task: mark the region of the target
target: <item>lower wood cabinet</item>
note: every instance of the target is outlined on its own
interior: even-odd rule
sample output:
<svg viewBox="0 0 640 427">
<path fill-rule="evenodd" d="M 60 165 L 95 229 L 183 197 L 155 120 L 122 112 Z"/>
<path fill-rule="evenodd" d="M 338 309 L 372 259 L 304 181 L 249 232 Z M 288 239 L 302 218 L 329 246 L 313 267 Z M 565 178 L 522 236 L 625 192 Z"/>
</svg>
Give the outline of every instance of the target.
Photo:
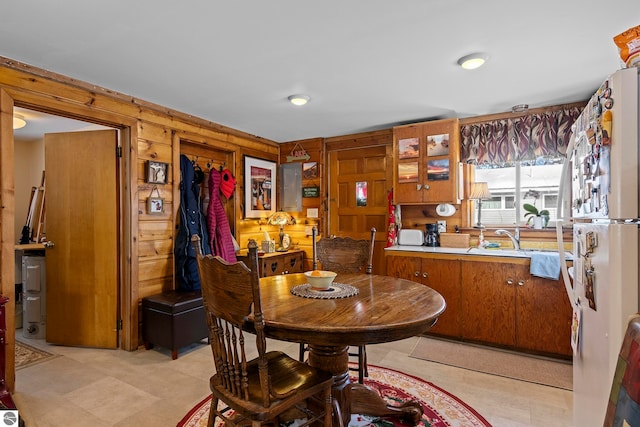
<svg viewBox="0 0 640 427">
<path fill-rule="evenodd" d="M 529 272 L 529 259 L 519 258 L 437 255 L 408 256 L 387 254 L 387 274 L 415 281 L 429 286 L 442 294 L 447 304 L 447 309 L 428 333 L 464 340 L 555 356 L 570 357 L 572 353 L 570 342 L 570 327 L 572 311 L 562 280 L 550 280 L 533 276 Z"/>
<path fill-rule="evenodd" d="M 446 310 L 439 318 L 436 324 L 430 329 L 428 333 L 452 337 L 460 337 L 460 261 L 456 260 L 395 256 L 387 256 L 387 274 L 394 277 L 403 278 L 421 283 L 439 292 L 444 298 L 446 302 Z"/>
<path fill-rule="evenodd" d="M 463 288 L 461 294 L 461 309 L 464 314 L 461 324 L 461 334 L 464 339 L 507 346 L 515 346 L 515 303 L 514 286 L 507 285 L 506 281 L 510 276 L 505 264 L 477 261 L 463 261 L 461 269 L 461 282 Z"/>
<path fill-rule="evenodd" d="M 463 261 L 461 268 L 462 291 L 461 296 L 461 309 L 464 314 L 461 325 L 463 339 L 485 342 L 540 353 L 571 356 L 570 333 L 572 310 L 562 280 L 551 280 L 532 276 L 529 272 L 529 259 L 524 262 L 503 263 L 475 261 Z"/>
</svg>

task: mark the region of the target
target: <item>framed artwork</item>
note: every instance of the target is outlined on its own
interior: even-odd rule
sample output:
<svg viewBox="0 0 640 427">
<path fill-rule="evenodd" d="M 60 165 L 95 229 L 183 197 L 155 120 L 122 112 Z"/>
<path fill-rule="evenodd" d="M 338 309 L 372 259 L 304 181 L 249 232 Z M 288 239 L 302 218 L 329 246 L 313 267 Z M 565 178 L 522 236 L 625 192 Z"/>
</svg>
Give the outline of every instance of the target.
<svg viewBox="0 0 640 427">
<path fill-rule="evenodd" d="M 419 138 L 415 137 L 411 138 L 402 139 L 398 141 L 398 158 L 401 159 L 415 158 L 419 157 Z"/>
<path fill-rule="evenodd" d="M 164 213 L 164 198 L 162 198 L 158 189 L 155 185 L 151 191 L 150 195 L 147 199 L 147 214 L 160 215 Z M 156 196 L 153 196 L 155 192 Z"/>
<path fill-rule="evenodd" d="M 356 206 L 367 206 L 367 182 L 365 181 L 363 182 L 356 182 Z"/>
<path fill-rule="evenodd" d="M 306 162 L 304 163 L 303 164 L 303 179 L 313 179 L 318 177 L 318 167 L 317 162 Z"/>
<path fill-rule="evenodd" d="M 398 183 L 407 183 L 418 182 L 418 162 L 407 162 L 405 163 L 398 163 Z"/>
<path fill-rule="evenodd" d="M 276 194 L 275 189 L 277 188 L 276 173 L 276 162 L 256 158 L 244 155 L 244 196 L 245 218 L 267 218 L 276 211 Z"/>
<path fill-rule="evenodd" d="M 168 176 L 168 163 L 159 162 L 153 161 L 147 161 L 146 174 L 146 182 L 156 184 L 166 184 Z"/>
<path fill-rule="evenodd" d="M 427 179 L 431 181 L 444 181 L 449 180 L 450 170 L 449 159 L 444 159 L 442 160 L 430 160 L 426 163 L 428 164 L 427 171 Z"/>
<path fill-rule="evenodd" d="M 439 135 L 435 135 L 427 136 L 427 156 L 440 156 L 449 154 L 449 134 L 441 134 Z"/>
</svg>

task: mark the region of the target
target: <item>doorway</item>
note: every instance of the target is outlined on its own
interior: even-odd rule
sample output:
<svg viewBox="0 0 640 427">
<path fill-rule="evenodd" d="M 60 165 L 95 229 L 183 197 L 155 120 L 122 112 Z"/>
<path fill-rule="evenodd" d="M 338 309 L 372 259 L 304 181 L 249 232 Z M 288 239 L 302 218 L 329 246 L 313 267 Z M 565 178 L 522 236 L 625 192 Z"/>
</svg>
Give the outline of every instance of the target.
<svg viewBox="0 0 640 427">
<path fill-rule="evenodd" d="M 386 266 L 383 249 L 386 242 L 386 228 L 388 213 L 388 201 L 387 196 L 392 184 L 391 151 L 391 144 L 382 145 L 363 147 L 356 149 L 346 149 L 332 150 L 328 152 L 329 172 L 328 176 L 329 186 L 329 235 L 348 236 L 357 239 L 369 240 L 371 227 L 375 227 L 377 231 L 375 239 L 374 262 L 374 274 L 385 274 Z"/>
<path fill-rule="evenodd" d="M 14 110 L 23 116 L 28 123 L 24 128 L 14 130 L 15 218 L 14 228 L 18 239 L 29 209 L 31 189 L 42 184 L 43 175 L 46 194 L 47 216 L 55 215 L 56 207 L 67 205 L 74 199 L 86 199 L 86 194 L 96 191 L 116 214 L 110 216 L 108 229 L 114 231 L 111 235 L 120 236 L 119 216 L 121 212 L 119 198 L 121 168 L 116 165 L 119 161 L 114 159 L 121 132 L 112 128 L 32 110 L 15 107 Z M 55 270 L 55 277 L 66 277 L 67 284 L 72 277 L 76 286 L 48 286 L 45 293 L 56 289 L 51 298 L 46 298 L 47 304 L 64 305 L 62 310 L 43 310 L 47 325 L 47 341 L 58 344 L 105 348 L 118 348 L 119 293 L 120 289 L 119 252 L 119 238 L 113 246 L 114 253 L 106 259 L 99 249 L 103 246 L 95 227 L 76 218 L 72 223 L 63 224 L 71 229 L 74 233 L 63 232 L 65 239 L 57 238 L 59 246 L 46 233 L 46 223 L 43 240 L 35 243 L 52 242 L 54 249 L 43 251 L 49 264 L 54 251 L 57 258 L 53 267 L 47 268 L 47 279 L 44 286 L 55 285 L 49 274 Z M 92 267 L 97 264 L 94 256 L 101 256 L 100 264 L 106 264 L 108 269 L 113 270 L 109 279 L 109 294 L 112 301 L 84 299 L 77 300 L 77 291 L 87 288 L 86 284 L 100 283 L 93 275 L 104 276 Z M 104 162 L 113 163 L 113 175 L 109 175 L 108 192 L 96 185 L 100 181 L 95 167 Z M 84 333 L 89 323 L 93 329 L 96 322 L 92 317 L 81 321 L 83 314 L 96 312 L 103 311 L 99 324 L 107 319 L 109 324 L 99 326 L 104 332 L 97 334 L 95 329 Z M 78 148 L 88 144 L 97 134 L 109 134 L 83 159 Z M 77 262 L 59 262 L 71 251 L 63 249 L 63 245 L 83 248 L 72 258 Z M 57 145 L 53 152 L 56 156 L 45 155 L 46 134 L 53 137 L 52 143 Z M 94 149 L 105 143 L 114 144 L 108 150 L 111 160 L 104 160 L 105 152 Z M 46 157 L 50 157 L 48 170 L 55 173 L 57 180 L 50 182 L 46 180 Z M 70 233 L 86 237 L 72 242 L 67 240 Z M 16 330 L 21 325 L 18 311 L 22 307 L 16 306 Z M 20 278 L 21 266 L 16 265 L 16 284 Z M 48 220 L 49 226 L 60 228 L 60 222 Z M 76 140 L 76 146 L 68 145 L 69 138 Z M 78 253 L 90 255 L 87 259 L 81 260 Z M 23 340 L 28 343 L 29 339 L 16 335 L 16 339 Z"/>
</svg>

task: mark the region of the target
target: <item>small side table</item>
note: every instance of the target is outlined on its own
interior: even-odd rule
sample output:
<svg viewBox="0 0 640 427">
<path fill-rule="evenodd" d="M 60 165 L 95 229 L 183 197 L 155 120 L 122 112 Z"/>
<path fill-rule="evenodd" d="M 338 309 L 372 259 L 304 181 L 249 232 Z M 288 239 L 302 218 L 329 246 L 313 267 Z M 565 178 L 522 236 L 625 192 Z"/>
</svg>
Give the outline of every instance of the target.
<svg viewBox="0 0 640 427">
<path fill-rule="evenodd" d="M 284 274 L 299 273 L 303 272 L 303 266 L 304 250 L 290 250 L 285 252 L 275 252 L 258 255 L 259 271 L 260 277 L 266 277 Z M 237 256 L 238 261 L 242 261 L 249 266 L 248 255 L 246 250 L 240 252 Z"/>
</svg>

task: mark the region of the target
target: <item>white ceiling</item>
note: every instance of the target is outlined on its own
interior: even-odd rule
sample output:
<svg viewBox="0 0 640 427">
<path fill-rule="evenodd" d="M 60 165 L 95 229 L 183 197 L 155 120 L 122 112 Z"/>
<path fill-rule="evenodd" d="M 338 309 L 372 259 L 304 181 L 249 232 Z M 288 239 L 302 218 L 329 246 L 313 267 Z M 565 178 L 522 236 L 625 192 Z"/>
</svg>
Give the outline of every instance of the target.
<svg viewBox="0 0 640 427">
<path fill-rule="evenodd" d="M 106 1 L 43 0 L 4 1 L 0 10 L 0 55 L 279 142 L 316 137 L 329 137 L 385 128 L 398 124 L 447 117 L 464 117 L 509 111 L 513 105 L 527 103 L 531 108 L 586 100 L 606 77 L 621 66 L 613 36 L 640 23 L 640 0 L 534 0 L 325 0 L 316 2 L 297 0 L 188 0 L 110 0 Z M 457 58 L 475 51 L 487 52 L 491 57 L 485 66 L 472 72 L 456 66 Z M 312 99 L 305 107 L 293 107 L 286 98 L 295 93 L 308 94 Z"/>
</svg>

